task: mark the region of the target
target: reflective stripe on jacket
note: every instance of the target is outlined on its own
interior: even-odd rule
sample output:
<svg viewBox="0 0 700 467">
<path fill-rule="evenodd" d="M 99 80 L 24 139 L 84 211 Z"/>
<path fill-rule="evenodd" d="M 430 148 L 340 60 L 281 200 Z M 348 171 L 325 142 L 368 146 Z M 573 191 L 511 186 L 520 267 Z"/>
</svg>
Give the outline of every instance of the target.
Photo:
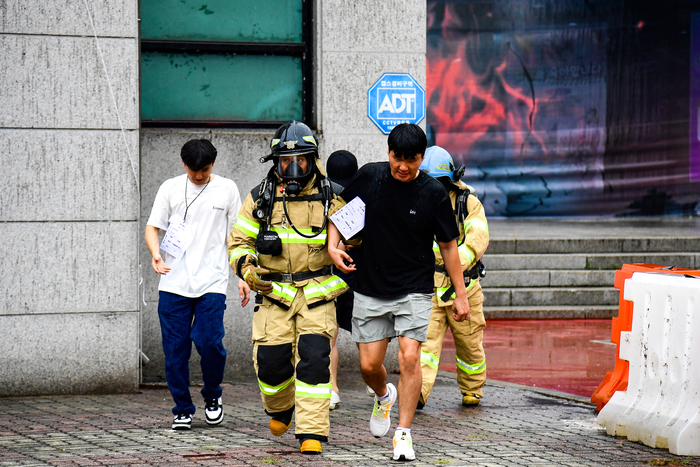
<svg viewBox="0 0 700 467">
<path fill-rule="evenodd" d="M 263 254 L 257 251 L 255 243 L 258 236 L 262 231 L 264 224 L 252 215 L 257 204 L 249 193 L 244 202 L 228 239 L 229 260 L 233 269 L 238 273 L 237 264 L 243 258 L 244 264 L 240 272 L 242 277 L 255 263 L 273 273 L 296 273 L 308 271 L 317 271 L 332 263 L 327 248 L 327 223 L 324 227 L 324 201 L 291 201 L 292 197 L 287 197 L 286 206 L 292 224 L 285 214 L 282 201 L 275 201 L 270 218 L 269 230 L 277 233 L 282 243 L 282 254 L 275 256 Z M 336 275 L 325 275 L 303 281 L 287 282 L 272 282 L 273 290 L 268 297 L 288 307 L 296 295 L 298 288 L 302 288 L 308 305 L 323 301 L 330 301 L 348 289 L 347 284 Z M 314 186 L 315 176 L 303 189 L 299 196 L 316 194 L 320 191 Z M 330 208 L 341 202 L 334 196 Z M 281 196 L 278 185 L 275 196 Z"/>
<path fill-rule="evenodd" d="M 467 199 L 467 205 L 468 215 L 464 222 L 458 226 L 460 234 L 457 241 L 462 270 L 465 271 L 473 267 L 479 259 L 481 259 L 489 244 L 489 229 L 483 206 L 476 196 L 469 195 Z M 451 305 L 455 297 L 454 292 L 447 302 L 442 301 L 441 297 L 452 285 L 450 278 L 444 273 L 436 272 L 434 276 L 434 285 L 438 294 L 438 305 L 443 306 Z M 471 281 L 467 288 L 468 296 L 471 296 L 481 289 L 478 279 Z M 433 248 L 437 265 L 445 266 L 437 243 L 434 243 Z M 459 192 L 451 190 L 449 195 L 454 210 Z M 466 186 L 460 181 L 459 186 L 466 189 Z"/>
</svg>

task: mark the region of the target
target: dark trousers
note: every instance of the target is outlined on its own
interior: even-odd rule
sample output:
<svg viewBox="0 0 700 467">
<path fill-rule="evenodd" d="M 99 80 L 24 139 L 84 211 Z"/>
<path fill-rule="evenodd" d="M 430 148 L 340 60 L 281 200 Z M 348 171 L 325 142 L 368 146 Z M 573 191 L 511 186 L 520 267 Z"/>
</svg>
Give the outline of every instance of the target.
<svg viewBox="0 0 700 467">
<path fill-rule="evenodd" d="M 201 392 L 205 399 L 220 397 L 222 393 L 221 382 L 222 382 L 227 354 L 222 342 L 224 335 L 223 319 L 225 307 L 225 294 L 209 293 L 197 298 L 191 298 L 161 291 L 159 295 L 158 313 L 160 321 L 165 362 L 166 378 L 175 403 L 172 414 L 186 413 L 193 414 L 196 410 L 189 391 L 189 361 L 193 341 L 201 359 L 201 364 L 204 386 Z"/>
</svg>

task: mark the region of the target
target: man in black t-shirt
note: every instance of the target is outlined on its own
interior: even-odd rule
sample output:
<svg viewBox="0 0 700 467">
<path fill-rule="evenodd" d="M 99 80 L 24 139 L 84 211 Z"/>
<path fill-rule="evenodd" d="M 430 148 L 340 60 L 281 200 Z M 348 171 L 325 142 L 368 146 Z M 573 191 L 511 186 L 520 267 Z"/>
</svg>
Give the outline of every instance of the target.
<svg viewBox="0 0 700 467">
<path fill-rule="evenodd" d="M 426 339 L 432 304 L 434 265 L 433 240 L 437 240 L 449 276 L 457 291 L 452 316 L 459 322 L 469 317 L 469 308 L 456 241 L 459 234 L 448 193 L 441 183 L 419 170 L 427 145 L 427 139 L 422 129 L 414 124 L 400 124 L 393 129 L 388 138 L 389 162 L 367 164 L 361 168 L 340 196 L 347 203 L 358 196 L 365 204 L 365 226 L 361 233 L 362 243 L 353 255 L 356 265 L 340 243 L 341 235 L 334 225 L 328 225 L 329 253 L 336 266 L 343 272 L 356 271 L 353 326 L 353 338 L 358 344 L 363 379 L 376 393 L 373 413 L 370 419 L 370 432 L 377 437 L 385 436 L 390 427 L 390 411 L 397 397 L 397 389 L 386 381 L 386 372 L 383 363 L 390 338 L 399 338 L 400 393 L 399 422 L 394 438 L 394 460 L 415 460 L 410 428 L 421 388 L 420 346 Z"/>
</svg>

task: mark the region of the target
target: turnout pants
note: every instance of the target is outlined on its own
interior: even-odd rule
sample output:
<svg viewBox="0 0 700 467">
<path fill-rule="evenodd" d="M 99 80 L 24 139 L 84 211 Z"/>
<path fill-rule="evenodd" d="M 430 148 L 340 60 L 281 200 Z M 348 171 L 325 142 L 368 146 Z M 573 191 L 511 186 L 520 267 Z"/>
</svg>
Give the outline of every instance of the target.
<svg viewBox="0 0 700 467">
<path fill-rule="evenodd" d="M 486 379 L 486 363 L 483 345 L 483 331 L 486 325 L 483 313 L 483 294 L 480 290 L 469 297 L 470 307 L 470 318 L 462 322 L 455 321 L 452 316 L 451 306 L 442 307 L 438 305 L 436 293 L 433 297 L 433 306 L 430 321 L 428 327 L 427 341 L 421 344 L 421 354 L 422 384 L 421 392 L 424 402 L 427 402 L 437 375 L 443 341 L 448 325 L 452 333 L 456 349 L 456 362 L 459 388 L 462 394 L 472 393 L 483 397 L 482 388 Z"/>
<path fill-rule="evenodd" d="M 309 308 L 302 289 L 300 287 L 291 305 L 287 310 L 266 298 L 256 308 L 253 319 L 254 364 L 258 379 L 265 411 L 270 415 L 288 410 L 295 406 L 295 432 L 298 439 L 311 438 L 326 442 L 329 434 L 329 408 L 331 393 L 330 358 L 331 340 L 336 328 L 335 305 L 333 301 Z"/>
</svg>

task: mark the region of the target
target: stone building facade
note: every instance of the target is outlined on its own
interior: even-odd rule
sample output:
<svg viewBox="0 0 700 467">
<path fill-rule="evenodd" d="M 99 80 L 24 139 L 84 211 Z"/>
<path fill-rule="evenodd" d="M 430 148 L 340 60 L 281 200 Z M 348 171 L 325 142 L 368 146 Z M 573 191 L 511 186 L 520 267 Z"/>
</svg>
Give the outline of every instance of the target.
<svg viewBox="0 0 700 467">
<path fill-rule="evenodd" d="M 157 314 L 157 280 L 143 241 L 143 232 L 157 188 L 164 180 L 183 172 L 178 153 L 183 143 L 194 137 L 210 138 L 219 151 L 215 173 L 235 180 L 243 197 L 263 178 L 269 166 L 257 162 L 267 152 L 274 128 L 147 126 L 141 122 L 141 41 L 137 0 L 37 1 L 4 0 L 0 5 L 0 138 L 5 169 L 0 185 L 1 289 L 6 300 L 0 308 L 0 395 L 56 394 L 135 391 L 140 382 L 164 381 L 163 358 Z M 311 64 L 310 123 L 318 134 L 323 160 L 334 150 L 347 149 L 357 155 L 360 164 L 386 158 L 386 138 L 367 117 L 367 91 L 384 72 L 409 73 L 425 88 L 426 4 L 418 2 L 363 0 L 351 3 L 335 0 L 311 2 Z M 227 301 L 225 345 L 229 352 L 226 379 L 234 381 L 243 375 L 252 375 L 250 328 L 253 307 L 240 308 L 233 273 Z M 346 333 L 340 332 L 341 369 L 357 369 L 356 349 Z M 192 358 L 192 379 L 198 379 L 198 362 Z"/>
</svg>

